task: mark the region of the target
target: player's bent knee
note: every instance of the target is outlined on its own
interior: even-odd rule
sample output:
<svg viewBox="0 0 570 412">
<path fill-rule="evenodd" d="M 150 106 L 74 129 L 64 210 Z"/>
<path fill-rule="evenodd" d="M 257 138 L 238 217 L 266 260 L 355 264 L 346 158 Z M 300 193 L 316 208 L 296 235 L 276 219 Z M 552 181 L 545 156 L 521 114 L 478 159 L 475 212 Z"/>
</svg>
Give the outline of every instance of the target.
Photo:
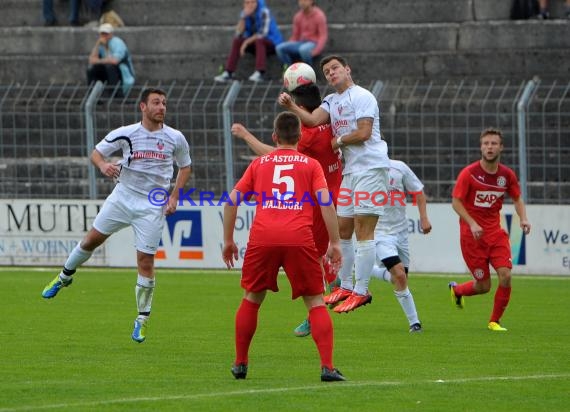
<svg viewBox="0 0 570 412">
<path fill-rule="evenodd" d="M 390 271 L 392 268 L 402 262 L 401 261 L 399 257 L 400 256 L 393 256 L 383 259 L 382 258 L 382 262 L 388 271 Z"/>
</svg>

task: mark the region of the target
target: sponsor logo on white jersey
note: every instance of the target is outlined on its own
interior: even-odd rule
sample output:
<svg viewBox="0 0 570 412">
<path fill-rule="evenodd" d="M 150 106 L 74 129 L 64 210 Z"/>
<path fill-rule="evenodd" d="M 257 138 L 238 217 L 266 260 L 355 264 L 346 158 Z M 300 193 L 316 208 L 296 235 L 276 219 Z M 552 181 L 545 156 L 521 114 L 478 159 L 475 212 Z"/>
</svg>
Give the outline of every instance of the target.
<svg viewBox="0 0 570 412">
<path fill-rule="evenodd" d="M 477 191 L 475 194 L 474 205 L 480 207 L 489 208 L 499 199 L 504 196 L 504 192 L 496 191 Z"/>
</svg>

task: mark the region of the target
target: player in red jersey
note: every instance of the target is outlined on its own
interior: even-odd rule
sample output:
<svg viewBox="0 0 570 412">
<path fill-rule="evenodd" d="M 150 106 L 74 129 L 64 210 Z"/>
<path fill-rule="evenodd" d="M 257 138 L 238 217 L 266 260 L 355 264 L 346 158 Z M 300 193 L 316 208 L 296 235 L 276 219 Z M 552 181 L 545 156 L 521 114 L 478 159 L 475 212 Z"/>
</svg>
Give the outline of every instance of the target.
<svg viewBox="0 0 570 412">
<path fill-rule="evenodd" d="M 298 151 L 317 160 L 323 169 L 328 188 L 332 196 L 334 205 L 336 205 L 342 179 L 342 168 L 341 153 L 339 149 L 333 150 L 330 142 L 333 138 L 332 131 L 329 123 L 313 127 L 301 126 L 301 138 L 297 147 Z M 316 109 L 321 103 L 320 91 L 315 83 L 300 86 L 290 92 L 297 105 L 310 112 Z M 276 147 L 261 142 L 242 125 L 238 123 L 232 125 L 232 133 L 245 141 L 252 150 L 258 155 L 263 155 L 272 152 Z M 318 252 L 324 257 L 328 247 L 329 239 L 326 227 L 319 209 L 314 209 L 313 234 Z M 336 285 L 337 275 L 326 262 L 323 258 L 325 278 L 325 282 L 332 288 Z M 310 334 L 310 321 L 306 319 L 294 329 L 294 334 L 300 338 Z"/>
<path fill-rule="evenodd" d="M 473 163 L 463 169 L 460 173 L 453 191 L 452 207 L 460 217 L 460 241 L 462 254 L 474 280 L 460 284 L 454 282 L 448 283 L 453 303 L 458 308 L 463 308 L 464 302 L 463 297 L 487 293 L 491 287 L 489 263 L 496 271 L 500 281 L 494 298 L 494 304 L 488 327 L 491 331 L 507 331 L 500 324 L 500 320 L 510 300 L 511 288 L 511 271 L 512 267 L 511 252 L 508 234 L 500 227 L 500 215 L 505 193 L 511 197 L 524 234 L 529 234 L 531 226 L 527 218 L 525 205 L 521 196 L 519 184 L 514 171 L 500 163 L 500 156 L 503 149 L 503 136 L 499 129 L 487 128 L 480 134 L 481 160 Z"/>
<path fill-rule="evenodd" d="M 247 372 L 249 346 L 257 328 L 258 311 L 266 295 L 267 290 L 278 291 L 277 278 L 279 268 L 283 267 L 291 285 L 293 300 L 301 295 L 308 310 L 314 339 L 321 359 L 321 381 L 336 381 L 345 380 L 342 374 L 333 367 L 333 326 L 323 299 L 324 288 L 320 263 L 321 258 L 315 246 L 312 231 L 314 207 L 320 207 L 330 240 L 327 255 L 335 269 L 341 265 L 340 239 L 335 209 L 331 201 L 322 169 L 318 162 L 296 151 L 301 132 L 300 118 L 291 112 L 282 112 L 275 118 L 273 139 L 278 149 L 254 160 L 230 194 L 230 202 L 224 206 L 224 242 L 222 257 L 228 268 L 234 267 L 234 259 L 238 259 L 238 249 L 233 239 L 233 235 L 239 201 L 254 193 L 256 200 L 256 214 L 251 230 L 242 269 L 241 285 L 246 293 L 236 314 L 235 329 L 236 360 L 231 370 L 236 379 L 245 379 Z"/>
<path fill-rule="evenodd" d="M 323 169 L 328 188 L 331 194 L 335 207 L 342 179 L 342 166 L 340 150 L 333 150 L 330 143 L 333 136 L 330 123 L 314 127 L 301 126 L 301 137 L 297 146 L 298 151 L 317 160 Z M 310 112 L 317 108 L 321 103 L 321 98 L 318 86 L 313 83 L 297 87 L 291 94 L 297 104 Z M 232 134 L 244 140 L 257 155 L 263 155 L 274 151 L 275 147 L 262 142 L 253 135 L 242 124 L 236 123 L 231 127 Z M 319 209 L 315 209 L 313 228 L 313 234 L 316 246 L 320 254 L 324 256 L 328 248 L 329 240 L 327 231 Z M 336 272 L 329 270 L 325 270 L 325 281 L 330 284 L 336 280 Z"/>
</svg>

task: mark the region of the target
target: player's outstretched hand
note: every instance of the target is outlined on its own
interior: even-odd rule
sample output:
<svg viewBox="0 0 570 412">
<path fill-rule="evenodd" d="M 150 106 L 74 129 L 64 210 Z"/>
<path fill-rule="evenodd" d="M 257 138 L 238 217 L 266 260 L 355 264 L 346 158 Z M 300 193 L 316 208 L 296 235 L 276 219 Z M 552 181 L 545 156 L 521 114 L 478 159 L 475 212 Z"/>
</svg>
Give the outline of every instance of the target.
<svg viewBox="0 0 570 412">
<path fill-rule="evenodd" d="M 289 108 L 292 104 L 292 99 L 290 95 L 284 92 L 283 92 L 279 95 L 278 99 L 278 103 L 282 106 L 286 108 Z"/>
<path fill-rule="evenodd" d="M 105 162 L 100 166 L 100 170 L 103 175 L 112 178 L 118 178 L 120 173 L 120 166 L 108 162 Z"/>
<path fill-rule="evenodd" d="M 337 275 L 342 265 L 342 253 L 340 243 L 330 243 L 327 251 L 326 256 L 331 267 L 331 272 Z"/>
<path fill-rule="evenodd" d="M 431 232 L 432 228 L 432 226 L 429 220 L 430 219 L 424 218 L 426 219 L 420 219 L 420 223 L 422 231 L 423 234 L 427 234 Z"/>
<path fill-rule="evenodd" d="M 483 229 L 475 222 L 473 222 L 470 227 L 473 237 L 477 240 L 478 240 L 482 237 L 483 233 Z"/>
<path fill-rule="evenodd" d="M 222 258 L 228 269 L 230 269 L 234 267 L 234 260 L 237 261 L 238 259 L 238 249 L 236 244 L 232 241 L 231 243 L 224 243 L 224 245 L 222 251 Z"/>
<path fill-rule="evenodd" d="M 240 123 L 233 123 L 231 127 L 231 133 L 235 136 L 239 138 L 244 139 L 249 132 L 245 126 L 244 126 Z"/>
<path fill-rule="evenodd" d="M 526 220 L 521 220 L 520 225 L 521 229 L 522 229 L 524 234 L 529 234 L 531 229 L 531 224 Z"/>
<path fill-rule="evenodd" d="M 165 215 L 168 216 L 175 213 L 177 208 L 178 199 L 174 196 L 171 195 L 168 200 L 167 204 L 165 205 L 164 212 Z"/>
</svg>

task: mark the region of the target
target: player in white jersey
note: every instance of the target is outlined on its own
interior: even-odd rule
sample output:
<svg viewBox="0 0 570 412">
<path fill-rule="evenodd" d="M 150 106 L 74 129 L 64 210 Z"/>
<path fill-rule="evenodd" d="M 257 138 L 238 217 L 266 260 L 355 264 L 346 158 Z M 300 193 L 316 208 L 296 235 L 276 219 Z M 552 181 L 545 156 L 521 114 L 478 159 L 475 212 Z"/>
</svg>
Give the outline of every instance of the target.
<svg viewBox="0 0 570 412">
<path fill-rule="evenodd" d="M 427 215 L 426 198 L 423 191 L 423 184 L 405 162 L 390 159 L 389 186 L 389 197 L 382 218 L 378 223 L 375 230 L 376 252 L 377 261 L 382 263 L 373 267 L 372 275 L 394 284 L 394 293 L 408 320 L 410 332 L 421 332 L 422 328 L 417 312 L 413 296 L 408 287 L 407 277 L 409 265 L 408 220 L 406 214 L 406 198 L 411 196 L 418 208 L 420 219 L 420 224 L 423 234 L 428 234 L 432 227 Z"/>
<path fill-rule="evenodd" d="M 326 96 L 321 106 L 311 113 L 306 112 L 296 105 L 288 94 L 282 93 L 278 100 L 280 104 L 298 115 L 306 126 L 311 127 L 330 122 L 334 136 L 331 144 L 334 150 L 341 148 L 345 161 L 341 191 L 344 196 L 343 201 L 339 198 L 337 210 L 344 262 L 339 274 L 341 286 L 325 297 L 325 303 L 333 304 L 341 303 L 334 308 L 336 313 L 348 312 L 371 302 L 372 298 L 368 291 L 368 286 L 375 259 L 374 231 L 379 218 L 383 212 L 382 202 L 374 196 L 375 192 L 386 193 L 389 167 L 387 144 L 381 137 L 378 104 L 372 93 L 354 83 L 351 77 L 351 69 L 345 59 L 339 56 L 331 55 L 322 59 L 320 66 L 328 82 L 337 92 Z M 356 254 L 352 239 L 353 232 L 357 239 Z M 355 283 L 353 286 L 352 265 L 355 264 Z"/>
<path fill-rule="evenodd" d="M 372 276 L 394 284 L 394 293 L 408 320 L 410 332 L 421 332 L 422 328 L 421 323 L 418 317 L 413 296 L 408 287 L 407 278 L 409 263 L 408 221 L 406 213 L 406 197 L 412 197 L 418 208 L 422 233 L 427 234 L 431 231 L 432 227 L 427 214 L 427 203 L 423 188 L 423 184 L 405 162 L 390 159 L 390 164 L 388 192 L 389 196 L 382 216 L 382 220 L 378 222 L 375 230 L 376 258 L 381 264 L 373 266 Z M 310 329 L 305 328 L 305 333 L 296 335 L 302 337 L 310 334 Z"/>
<path fill-rule="evenodd" d="M 134 323 L 132 339 L 139 343 L 145 341 L 147 322 L 150 315 L 155 282 L 154 259 L 160 240 L 166 216 L 176 211 L 180 191 L 187 182 L 191 173 L 191 162 L 188 142 L 181 132 L 165 125 L 164 120 L 166 109 L 166 93 L 160 89 L 150 88 L 143 91 L 139 105 L 142 115 L 141 122 L 113 130 L 96 146 L 91 155 L 91 161 L 104 175 L 118 181 L 113 191 L 108 197 L 93 222 L 93 226 L 83 239 L 72 251 L 66 261 L 61 272 L 43 289 L 42 296 L 49 299 L 55 297 L 61 288 L 69 286 L 72 282 L 76 268 L 88 260 L 94 251 L 98 247 L 112 234 L 130 225 L 134 231 L 137 256 L 138 276 L 135 291 L 138 315 Z M 116 164 L 106 161 L 108 157 L 116 151 L 123 151 L 123 160 Z M 168 190 L 173 173 L 174 162 L 178 166 L 178 171 L 174 188 L 168 197 Z M 164 202 L 156 198 L 157 191 L 164 196 Z"/>
</svg>

